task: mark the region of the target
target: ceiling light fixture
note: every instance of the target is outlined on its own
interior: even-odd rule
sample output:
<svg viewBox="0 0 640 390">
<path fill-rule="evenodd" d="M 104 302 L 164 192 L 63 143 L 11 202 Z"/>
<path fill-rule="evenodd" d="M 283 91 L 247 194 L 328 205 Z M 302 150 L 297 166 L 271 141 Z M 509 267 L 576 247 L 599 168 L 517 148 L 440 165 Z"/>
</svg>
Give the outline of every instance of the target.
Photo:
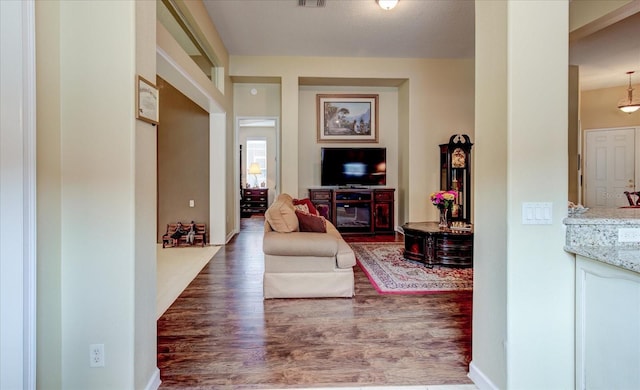
<svg viewBox="0 0 640 390">
<path fill-rule="evenodd" d="M 625 73 L 629 75 L 629 85 L 627 91 L 627 98 L 621 100 L 618 104 L 618 108 L 622 111 L 626 113 L 632 113 L 640 109 L 640 99 L 634 100 L 633 96 L 633 92 L 634 88 L 632 88 L 631 81 L 631 75 L 636 72 L 630 71 Z"/>
<path fill-rule="evenodd" d="M 381 8 L 385 10 L 390 10 L 392 9 L 397 5 L 398 1 L 399 0 L 376 0 L 376 1 Z"/>
</svg>

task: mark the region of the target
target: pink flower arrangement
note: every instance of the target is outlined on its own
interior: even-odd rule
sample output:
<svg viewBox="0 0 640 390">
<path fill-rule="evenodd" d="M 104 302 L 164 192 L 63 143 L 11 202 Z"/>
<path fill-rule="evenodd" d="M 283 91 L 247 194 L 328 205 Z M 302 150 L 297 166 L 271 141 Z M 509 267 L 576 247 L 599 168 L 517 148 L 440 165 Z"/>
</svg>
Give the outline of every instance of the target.
<svg viewBox="0 0 640 390">
<path fill-rule="evenodd" d="M 451 190 L 447 191 L 440 191 L 431 193 L 430 197 L 431 203 L 440 209 L 451 209 L 454 203 L 457 196 L 457 191 Z"/>
</svg>

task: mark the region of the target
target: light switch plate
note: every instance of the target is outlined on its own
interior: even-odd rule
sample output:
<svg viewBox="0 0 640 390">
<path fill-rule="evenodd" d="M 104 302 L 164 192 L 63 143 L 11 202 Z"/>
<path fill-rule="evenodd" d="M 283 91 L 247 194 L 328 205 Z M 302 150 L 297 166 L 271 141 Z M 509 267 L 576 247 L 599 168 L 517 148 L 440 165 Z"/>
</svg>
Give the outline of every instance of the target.
<svg viewBox="0 0 640 390">
<path fill-rule="evenodd" d="M 552 224 L 552 202 L 523 202 L 522 207 L 522 224 Z"/>
</svg>

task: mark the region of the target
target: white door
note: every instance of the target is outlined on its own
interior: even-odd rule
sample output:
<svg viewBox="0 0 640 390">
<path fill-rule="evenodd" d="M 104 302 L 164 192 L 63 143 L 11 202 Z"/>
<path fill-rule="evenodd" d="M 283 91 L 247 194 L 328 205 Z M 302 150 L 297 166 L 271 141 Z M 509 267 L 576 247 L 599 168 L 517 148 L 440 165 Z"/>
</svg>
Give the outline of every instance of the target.
<svg viewBox="0 0 640 390">
<path fill-rule="evenodd" d="M 635 185 L 635 128 L 622 128 L 607 130 L 595 130 L 586 132 L 585 162 L 585 206 L 593 208 L 600 207 L 617 207 L 629 205 L 623 191 L 634 191 Z"/>
</svg>

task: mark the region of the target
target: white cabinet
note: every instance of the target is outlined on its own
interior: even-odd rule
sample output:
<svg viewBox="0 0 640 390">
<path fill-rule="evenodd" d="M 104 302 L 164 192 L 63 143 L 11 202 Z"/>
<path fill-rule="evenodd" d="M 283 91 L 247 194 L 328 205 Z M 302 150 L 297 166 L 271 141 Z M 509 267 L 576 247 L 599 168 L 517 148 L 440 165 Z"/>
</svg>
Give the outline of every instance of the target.
<svg viewBox="0 0 640 390">
<path fill-rule="evenodd" d="M 578 255 L 576 271 L 576 388 L 580 390 L 585 389 L 640 389 L 640 274 L 613 266 Z"/>
</svg>

